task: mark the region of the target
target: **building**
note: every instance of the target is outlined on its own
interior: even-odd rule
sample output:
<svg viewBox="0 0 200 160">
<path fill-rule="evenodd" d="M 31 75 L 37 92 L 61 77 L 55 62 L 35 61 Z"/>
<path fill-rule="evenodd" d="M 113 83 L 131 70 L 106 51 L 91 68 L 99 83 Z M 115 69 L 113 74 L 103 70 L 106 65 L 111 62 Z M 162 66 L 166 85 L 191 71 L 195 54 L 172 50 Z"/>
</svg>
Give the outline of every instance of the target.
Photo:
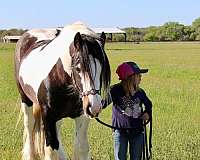
<svg viewBox="0 0 200 160">
<path fill-rule="evenodd" d="M 92 29 L 95 33 L 100 34 L 103 32 L 110 35 L 109 38 L 110 41 L 112 41 L 113 34 L 123 34 L 124 36 L 124 40 L 126 43 L 126 32 L 117 27 L 113 28 L 100 27 L 98 28 L 92 28 Z"/>
<path fill-rule="evenodd" d="M 15 43 L 19 40 L 21 36 L 4 36 L 2 39 L 4 43 L 11 43 L 9 42 Z"/>
</svg>

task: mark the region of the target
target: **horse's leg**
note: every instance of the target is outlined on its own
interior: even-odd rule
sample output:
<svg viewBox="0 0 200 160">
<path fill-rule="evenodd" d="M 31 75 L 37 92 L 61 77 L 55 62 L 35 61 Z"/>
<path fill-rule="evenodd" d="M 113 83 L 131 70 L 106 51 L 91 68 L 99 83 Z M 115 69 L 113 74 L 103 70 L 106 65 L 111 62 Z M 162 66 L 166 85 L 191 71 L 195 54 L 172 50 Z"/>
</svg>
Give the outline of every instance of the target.
<svg viewBox="0 0 200 160">
<path fill-rule="evenodd" d="M 47 106 L 43 106 L 43 119 L 45 134 L 46 138 L 45 151 L 45 160 L 59 160 L 58 152 L 59 146 L 59 142 L 57 136 L 56 121 L 54 116 L 55 116 L 51 110 L 52 109 Z"/>
<path fill-rule="evenodd" d="M 91 158 L 89 154 L 89 146 L 87 133 L 88 129 L 89 122 L 89 118 L 88 118 L 83 115 L 79 116 L 81 117 L 75 118 L 76 129 L 75 134 L 74 148 L 73 159 L 74 160 L 90 160 Z"/>
<path fill-rule="evenodd" d="M 51 159 L 55 160 L 54 159 L 58 160 L 56 159 L 61 160 L 66 160 L 68 159 L 66 155 L 65 156 L 64 148 L 62 144 L 61 139 L 60 129 L 62 121 L 61 120 L 57 122 L 56 123 L 57 135 L 59 143 L 59 145 L 58 152 L 54 150 L 51 149 L 53 148 L 49 147 L 51 146 L 45 147 L 45 153 L 46 157 L 45 155 L 45 160 L 53 160 Z"/>
<path fill-rule="evenodd" d="M 24 114 L 24 147 L 22 153 L 23 151 L 23 160 L 33 160 L 34 158 L 34 148 L 33 143 L 32 132 L 34 127 L 34 123 L 33 110 L 32 106 L 29 106 L 25 103 L 21 103 L 22 110 Z"/>
<path fill-rule="evenodd" d="M 52 149 L 51 146 L 45 146 L 45 160 L 59 160 L 58 152 L 57 151 Z"/>
<path fill-rule="evenodd" d="M 58 121 L 56 124 L 57 130 L 57 134 L 59 142 L 59 147 L 58 151 L 59 155 L 59 160 L 67 160 L 68 158 L 66 157 L 69 157 L 65 155 L 64 148 L 62 144 L 61 139 L 60 129 L 62 124 L 62 120 Z"/>
</svg>

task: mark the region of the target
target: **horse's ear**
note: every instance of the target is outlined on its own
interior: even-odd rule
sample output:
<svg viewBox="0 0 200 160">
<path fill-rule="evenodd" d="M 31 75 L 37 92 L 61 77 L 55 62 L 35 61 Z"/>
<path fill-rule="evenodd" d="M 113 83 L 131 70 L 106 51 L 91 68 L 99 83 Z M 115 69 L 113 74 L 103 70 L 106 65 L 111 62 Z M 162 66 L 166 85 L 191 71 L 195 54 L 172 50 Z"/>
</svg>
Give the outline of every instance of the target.
<svg viewBox="0 0 200 160">
<path fill-rule="evenodd" d="M 101 41 L 104 48 L 106 38 L 106 34 L 103 32 L 102 32 L 100 37 L 101 39 Z"/>
<path fill-rule="evenodd" d="M 77 32 L 74 38 L 74 45 L 77 50 L 79 50 L 81 47 L 83 43 L 83 42 L 80 32 Z"/>
</svg>

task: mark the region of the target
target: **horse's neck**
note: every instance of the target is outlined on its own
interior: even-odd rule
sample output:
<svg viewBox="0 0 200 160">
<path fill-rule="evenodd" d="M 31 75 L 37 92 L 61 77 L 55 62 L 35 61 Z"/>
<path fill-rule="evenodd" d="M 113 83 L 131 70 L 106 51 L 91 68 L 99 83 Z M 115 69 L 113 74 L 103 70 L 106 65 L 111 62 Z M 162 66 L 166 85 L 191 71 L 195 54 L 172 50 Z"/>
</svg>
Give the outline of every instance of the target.
<svg viewBox="0 0 200 160">
<path fill-rule="evenodd" d="M 57 46 L 60 46 L 60 49 L 59 47 L 57 48 L 61 50 L 57 52 L 60 52 L 60 57 L 65 71 L 70 75 L 71 75 L 72 70 L 71 69 L 71 63 L 72 59 L 69 52 L 69 47 L 72 42 L 73 42 L 75 34 L 76 34 L 76 32 L 68 28 L 64 28 L 61 32 L 59 36 L 55 39 L 57 39 Z"/>
</svg>

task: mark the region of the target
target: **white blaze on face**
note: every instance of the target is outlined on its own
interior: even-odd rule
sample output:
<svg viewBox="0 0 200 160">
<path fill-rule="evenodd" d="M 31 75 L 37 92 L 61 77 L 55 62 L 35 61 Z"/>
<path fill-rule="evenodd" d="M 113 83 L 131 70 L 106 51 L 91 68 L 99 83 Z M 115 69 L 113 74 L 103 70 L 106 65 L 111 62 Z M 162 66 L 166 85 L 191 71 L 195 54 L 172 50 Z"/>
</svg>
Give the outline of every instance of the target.
<svg viewBox="0 0 200 160">
<path fill-rule="evenodd" d="M 92 84 L 90 80 L 89 81 L 89 77 L 84 77 L 83 74 L 80 74 L 81 78 L 81 82 L 83 86 L 83 92 L 93 90 L 91 89 L 100 90 L 100 78 L 101 70 L 102 68 L 100 63 L 99 60 L 95 59 L 93 60 L 94 59 L 90 56 L 89 55 L 90 61 L 90 63 L 92 71 L 92 76 L 94 84 L 94 87 Z M 102 102 L 101 104 L 102 99 L 100 95 L 99 94 L 91 95 L 92 94 L 88 95 L 90 106 L 91 104 L 91 110 L 93 114 L 96 114 L 100 112 L 102 108 Z M 93 61 L 95 60 L 95 62 Z"/>
</svg>

